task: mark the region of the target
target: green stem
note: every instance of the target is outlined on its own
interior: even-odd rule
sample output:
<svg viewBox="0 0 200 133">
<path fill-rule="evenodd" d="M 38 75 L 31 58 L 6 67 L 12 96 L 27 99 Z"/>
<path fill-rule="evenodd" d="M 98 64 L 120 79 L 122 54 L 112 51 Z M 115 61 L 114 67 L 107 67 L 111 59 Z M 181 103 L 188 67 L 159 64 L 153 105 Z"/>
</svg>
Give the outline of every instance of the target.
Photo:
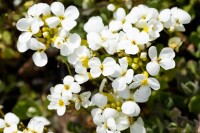
<svg viewBox="0 0 200 133">
<path fill-rule="evenodd" d="M 4 118 L 5 115 L 1 109 L 0 110 L 0 115 Z"/>
<path fill-rule="evenodd" d="M 59 60 L 67 66 L 68 71 L 71 76 L 73 76 L 69 66 L 68 62 L 64 60 L 60 55 L 58 58 L 58 60 Z"/>
</svg>

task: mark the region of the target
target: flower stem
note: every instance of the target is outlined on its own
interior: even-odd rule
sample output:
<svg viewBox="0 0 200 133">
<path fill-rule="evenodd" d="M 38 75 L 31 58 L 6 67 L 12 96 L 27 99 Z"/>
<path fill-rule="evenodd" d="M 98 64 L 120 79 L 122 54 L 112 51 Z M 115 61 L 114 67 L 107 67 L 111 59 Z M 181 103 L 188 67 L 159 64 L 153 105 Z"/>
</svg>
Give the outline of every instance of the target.
<svg viewBox="0 0 200 133">
<path fill-rule="evenodd" d="M 103 88 L 104 88 L 107 81 L 107 80 L 108 79 L 104 78 L 101 83 L 99 88 L 99 92 L 103 92 Z"/>
<path fill-rule="evenodd" d="M 57 59 L 59 60 L 67 66 L 68 71 L 71 76 L 73 76 L 69 66 L 68 62 L 64 60 L 60 55 Z"/>
</svg>

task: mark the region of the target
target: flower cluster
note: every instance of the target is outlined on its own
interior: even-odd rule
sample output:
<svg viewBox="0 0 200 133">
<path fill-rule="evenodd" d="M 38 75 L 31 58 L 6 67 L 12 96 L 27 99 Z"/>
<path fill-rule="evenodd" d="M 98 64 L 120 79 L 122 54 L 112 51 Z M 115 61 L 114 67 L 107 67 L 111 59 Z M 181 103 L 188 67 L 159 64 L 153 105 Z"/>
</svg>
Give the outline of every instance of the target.
<svg viewBox="0 0 200 133">
<path fill-rule="evenodd" d="M 14 114 L 10 112 L 6 114 L 5 113 L 4 119 L 0 118 L 0 131 L 3 131 L 3 133 L 43 133 L 44 131 L 44 127 L 50 124 L 50 123 L 46 118 L 37 116 L 31 119 L 28 124 L 26 128 L 23 123 L 21 123 L 18 117 Z M 51 133 L 53 132 L 49 132 L 47 133 Z"/>
<path fill-rule="evenodd" d="M 23 52 L 27 49 L 38 50 L 33 56 L 34 63 L 38 66 L 44 66 L 47 62 L 47 58 L 44 51 L 51 46 L 60 49 L 61 56 L 66 56 L 68 63 L 76 69 L 74 76 L 67 75 L 63 80 L 63 84 L 59 84 L 51 88 L 51 94 L 47 97 L 50 102 L 48 109 L 52 110 L 57 110 L 57 115 L 62 115 L 66 112 L 66 107 L 70 107 L 74 106 L 78 111 L 81 107 L 85 108 L 92 106 L 93 108 L 91 112 L 94 122 L 97 126 L 96 133 L 118 133 L 130 127 L 130 133 L 142 133 L 146 132 L 143 121 L 139 115 L 141 110 L 139 103 L 147 102 L 151 94 L 152 89 L 157 91 L 160 87 L 159 81 L 153 77 L 159 74 L 160 69 L 168 70 L 175 67 L 175 60 L 174 62 L 175 53 L 173 49 L 178 49 L 181 43 L 177 41 L 177 39 L 161 50 L 159 56 L 156 46 L 151 46 L 153 41 L 160 37 L 160 33 L 164 30 L 168 32 L 181 31 L 185 30 L 184 25 L 191 21 L 190 15 L 185 11 L 178 8 L 166 9 L 159 12 L 154 8 L 150 8 L 144 5 L 139 5 L 131 9 L 128 13 L 122 8 L 117 8 L 113 5 L 109 5 L 109 9 L 113 10 L 113 18 L 108 25 L 104 24 L 102 18 L 98 16 L 91 17 L 84 25 L 84 31 L 87 33 L 86 40 L 80 38 L 77 33 L 70 33 L 69 31 L 76 26 L 76 20 L 79 15 L 77 8 L 73 6 L 69 6 L 65 11 L 63 5 L 58 2 L 53 2 L 50 7 L 43 3 L 32 6 L 28 11 L 28 16 L 18 21 L 17 26 L 18 30 L 25 31 L 19 36 L 18 47 L 19 51 Z M 90 80 L 96 79 L 102 80 L 98 93 L 91 95 L 90 91 L 83 92 L 80 85 Z M 81 44 L 82 40 L 88 44 Z"/>
<path fill-rule="evenodd" d="M 81 39 L 79 35 L 75 33 L 70 33 L 70 30 L 74 28 L 78 22 L 74 21 L 78 18 L 79 14 L 79 13 L 78 9 L 74 6 L 69 6 L 66 10 L 61 2 L 53 2 L 50 7 L 48 4 L 42 3 L 36 4 L 29 8 L 26 18 L 23 18 L 18 21 L 16 25 L 17 29 L 23 32 L 19 37 L 17 45 L 17 47 L 20 52 L 24 52 L 28 50 L 29 49 L 36 51 L 33 55 L 32 57 L 35 64 L 40 67 L 45 66 L 47 63 L 47 56 L 45 52 L 50 46 L 60 49 L 61 55 L 66 56 L 73 53 L 75 49 L 79 47 L 80 45 Z"/>
</svg>

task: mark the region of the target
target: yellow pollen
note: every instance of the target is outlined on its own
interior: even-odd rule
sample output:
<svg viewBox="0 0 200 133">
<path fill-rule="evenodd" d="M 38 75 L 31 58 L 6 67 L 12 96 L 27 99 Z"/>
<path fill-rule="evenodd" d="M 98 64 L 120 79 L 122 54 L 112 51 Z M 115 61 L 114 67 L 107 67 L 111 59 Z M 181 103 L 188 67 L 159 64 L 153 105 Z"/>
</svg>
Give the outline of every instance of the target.
<svg viewBox="0 0 200 133">
<path fill-rule="evenodd" d="M 81 57 L 80 59 L 82 63 L 82 65 L 86 67 L 86 68 L 90 67 L 88 65 L 89 58 L 87 57 Z"/>
<path fill-rule="evenodd" d="M 146 15 L 144 15 L 140 17 L 143 19 L 146 19 Z"/>
<path fill-rule="evenodd" d="M 146 79 L 142 81 L 142 85 L 147 85 L 148 84 L 148 80 Z"/>
<path fill-rule="evenodd" d="M 143 28 L 144 33 L 145 32 L 148 32 L 148 27 L 147 26 Z"/>
<path fill-rule="evenodd" d="M 64 106 L 64 104 L 63 100 L 59 100 L 58 103 L 59 106 Z"/>
<path fill-rule="evenodd" d="M 63 16 L 59 16 L 60 20 L 64 20 L 66 18 Z"/>
<path fill-rule="evenodd" d="M 101 63 L 100 69 L 103 71 L 104 67 Z"/>
<path fill-rule="evenodd" d="M 70 86 L 68 85 L 64 85 L 64 89 L 67 90 L 71 89 L 70 88 Z"/>
</svg>

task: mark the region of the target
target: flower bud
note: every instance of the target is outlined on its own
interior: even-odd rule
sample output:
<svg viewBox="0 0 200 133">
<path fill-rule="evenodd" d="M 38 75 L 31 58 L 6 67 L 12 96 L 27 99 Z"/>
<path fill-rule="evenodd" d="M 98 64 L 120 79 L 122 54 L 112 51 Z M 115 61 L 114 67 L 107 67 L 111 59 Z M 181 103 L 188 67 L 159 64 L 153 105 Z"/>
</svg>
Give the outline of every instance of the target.
<svg viewBox="0 0 200 133">
<path fill-rule="evenodd" d="M 109 4 L 107 7 L 108 10 L 110 11 L 114 11 L 116 8 L 114 4 Z"/>
<path fill-rule="evenodd" d="M 170 38 L 168 42 L 168 46 L 178 52 L 179 48 L 182 44 L 181 38 L 177 37 L 173 37 L 171 38 Z"/>
<path fill-rule="evenodd" d="M 144 61 L 148 60 L 147 59 L 147 53 L 145 52 L 141 52 L 140 56 L 140 60 L 141 59 Z"/>
</svg>

